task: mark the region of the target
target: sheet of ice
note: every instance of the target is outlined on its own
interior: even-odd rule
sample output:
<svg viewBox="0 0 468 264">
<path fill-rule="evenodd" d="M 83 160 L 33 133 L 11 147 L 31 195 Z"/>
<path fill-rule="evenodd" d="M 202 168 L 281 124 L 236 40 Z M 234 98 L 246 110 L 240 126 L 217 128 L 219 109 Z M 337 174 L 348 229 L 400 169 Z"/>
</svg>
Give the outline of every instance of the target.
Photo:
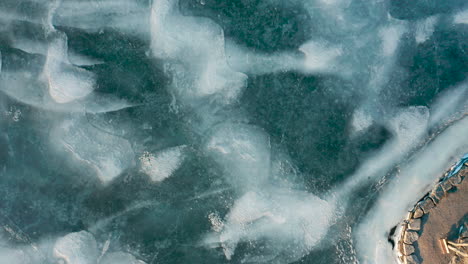
<svg viewBox="0 0 468 264">
<path fill-rule="evenodd" d="M 456 24 L 468 24 L 468 9 L 466 9 L 464 10 L 459 12 L 454 15 L 453 22 Z"/>
<path fill-rule="evenodd" d="M 221 165 L 228 182 L 234 187 L 244 191 L 250 189 L 259 187 L 266 183 L 270 173 L 270 144 L 268 135 L 262 130 L 256 127 L 245 124 L 226 123 L 228 124 L 222 124 L 215 128 L 206 145 L 206 151 L 217 163 Z"/>
<path fill-rule="evenodd" d="M 65 34 L 57 38 L 49 45 L 46 61 L 44 67 L 44 73 L 48 81 L 49 93 L 52 99 L 58 103 L 67 103 L 84 97 L 90 94 L 94 90 L 95 82 L 95 76 L 90 72 L 78 67 L 69 64 L 67 52 L 67 42 Z"/>
<path fill-rule="evenodd" d="M 180 167 L 183 162 L 185 155 L 184 151 L 187 146 L 183 145 L 162 150 L 154 154 L 153 153 L 145 152 L 140 158 L 140 165 L 141 171 L 149 176 L 153 182 L 160 182 L 169 177 Z"/>
<path fill-rule="evenodd" d="M 333 206 L 312 194 L 306 192 L 287 189 L 267 189 L 252 191 L 246 193 L 236 201 L 226 217 L 224 223 L 214 226 L 215 231 L 207 239 L 208 243 L 217 242 L 221 244 L 225 255 L 228 260 L 232 258 L 238 243 L 243 242 L 255 243 L 255 241 L 263 241 L 262 252 L 253 256 L 246 256 L 243 261 L 249 262 L 255 259 L 259 262 L 280 263 L 288 263 L 299 259 L 305 255 L 323 239 L 334 219 Z"/>
<path fill-rule="evenodd" d="M 413 157 L 402 169 L 400 174 L 385 188 L 384 192 L 380 197 L 365 219 L 360 224 L 356 234 L 358 254 L 360 255 L 361 263 L 396 263 L 396 257 L 392 252 L 391 247 L 387 240 L 389 230 L 401 221 L 411 206 L 420 199 L 427 190 L 431 184 L 433 184 L 453 162 L 465 152 L 468 146 L 468 118 L 465 118 L 451 126 L 426 147 L 413 155 Z"/>
<path fill-rule="evenodd" d="M 73 158 L 94 169 L 98 178 L 105 184 L 111 181 L 124 170 L 134 165 L 134 154 L 130 143 L 124 138 L 114 135 L 107 131 L 96 127 L 89 123 L 84 119 L 74 119 L 66 120 L 56 127 L 51 135 L 51 143 L 60 149 L 65 150 L 70 153 Z"/>
<path fill-rule="evenodd" d="M 128 253 L 122 252 L 111 252 L 113 253 L 108 253 L 104 255 L 102 259 L 100 260 L 99 264 L 144 264 L 146 263 L 142 261 L 137 259 L 132 255 Z"/>
<path fill-rule="evenodd" d="M 66 264 L 96 264 L 98 259 L 99 254 L 97 244 L 95 239 L 93 235 L 86 231 L 82 231 L 74 233 L 70 233 L 58 239 L 55 244 L 53 249 L 53 253 L 56 258 L 64 260 Z"/>
<path fill-rule="evenodd" d="M 153 53 L 156 57 L 172 61 L 166 67 L 166 71 L 172 74 L 173 85 L 175 90 L 184 102 L 189 103 L 208 96 L 216 96 L 223 103 L 229 103 L 236 99 L 244 86 L 246 79 L 246 75 L 234 71 L 227 65 L 224 47 L 224 37 L 222 29 L 217 24 L 206 18 L 182 16 L 177 9 L 177 1 L 155 0 L 151 10 L 151 45 Z"/>
<path fill-rule="evenodd" d="M 439 16 L 432 16 L 421 20 L 420 20 L 416 22 L 416 26 L 415 39 L 417 43 L 422 43 L 429 39 L 432 35 L 434 31 L 435 26 L 439 20 Z"/>
</svg>

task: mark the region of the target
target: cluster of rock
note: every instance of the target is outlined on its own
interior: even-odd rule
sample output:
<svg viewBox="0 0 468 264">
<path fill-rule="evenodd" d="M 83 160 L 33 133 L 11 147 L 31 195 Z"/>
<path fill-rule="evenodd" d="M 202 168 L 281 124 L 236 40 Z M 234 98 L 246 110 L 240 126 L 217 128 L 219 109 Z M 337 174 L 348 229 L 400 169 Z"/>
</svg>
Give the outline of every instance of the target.
<svg viewBox="0 0 468 264">
<path fill-rule="evenodd" d="M 418 264 L 423 262 L 417 252 L 417 243 L 422 231 L 422 228 L 424 224 L 423 217 L 430 213 L 431 209 L 437 206 L 440 201 L 446 196 L 448 192 L 452 190 L 457 186 L 461 184 L 468 172 L 468 158 L 464 157 L 461 162 L 460 162 L 455 165 L 442 176 L 437 184 L 420 200 L 419 200 L 408 214 L 405 220 L 403 221 L 397 244 L 398 259 L 401 263 L 408 264 Z"/>
</svg>

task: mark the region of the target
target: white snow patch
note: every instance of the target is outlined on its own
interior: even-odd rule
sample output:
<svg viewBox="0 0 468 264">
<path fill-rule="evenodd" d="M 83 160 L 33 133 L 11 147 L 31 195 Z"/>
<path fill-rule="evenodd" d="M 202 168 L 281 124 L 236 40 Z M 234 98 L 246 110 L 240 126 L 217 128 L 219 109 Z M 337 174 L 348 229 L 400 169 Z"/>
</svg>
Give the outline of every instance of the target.
<svg viewBox="0 0 468 264">
<path fill-rule="evenodd" d="M 149 176 L 153 182 L 160 182 L 172 175 L 174 171 L 178 169 L 182 163 L 184 159 L 184 151 L 186 147 L 184 145 L 166 149 L 161 151 L 154 154 L 146 152 L 140 157 L 141 171 Z"/>
</svg>

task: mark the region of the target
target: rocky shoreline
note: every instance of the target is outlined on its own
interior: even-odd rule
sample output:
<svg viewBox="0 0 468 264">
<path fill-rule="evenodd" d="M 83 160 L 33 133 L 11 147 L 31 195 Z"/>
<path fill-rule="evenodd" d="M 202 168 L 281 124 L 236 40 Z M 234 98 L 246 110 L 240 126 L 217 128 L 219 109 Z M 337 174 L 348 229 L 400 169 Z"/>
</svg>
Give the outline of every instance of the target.
<svg viewBox="0 0 468 264">
<path fill-rule="evenodd" d="M 466 224 L 466 214 L 468 199 L 464 199 L 468 191 L 467 187 L 468 183 L 464 180 L 468 174 L 468 155 L 465 155 L 460 162 L 455 165 L 442 176 L 437 183 L 430 191 L 415 204 L 399 227 L 399 231 L 397 235 L 397 255 L 400 263 L 410 264 L 429 263 L 442 263 L 434 258 L 446 259 L 450 258 L 451 263 L 464 263 L 462 262 L 453 262 L 457 257 L 455 253 L 451 252 L 443 252 L 441 245 L 437 245 L 440 239 L 449 234 L 449 230 L 455 226 L 462 231 L 460 236 L 466 236 L 467 231 Z M 425 262 L 423 255 L 427 255 L 425 251 L 430 251 L 438 256 L 432 256 Z M 453 208 L 450 199 L 456 199 L 462 204 L 456 203 L 461 208 Z M 436 224 L 439 222 L 443 223 L 448 221 L 447 226 Z M 437 225 L 437 230 L 428 225 Z M 449 211 L 457 211 L 454 213 Z M 451 228 L 447 228 L 450 224 Z"/>
</svg>

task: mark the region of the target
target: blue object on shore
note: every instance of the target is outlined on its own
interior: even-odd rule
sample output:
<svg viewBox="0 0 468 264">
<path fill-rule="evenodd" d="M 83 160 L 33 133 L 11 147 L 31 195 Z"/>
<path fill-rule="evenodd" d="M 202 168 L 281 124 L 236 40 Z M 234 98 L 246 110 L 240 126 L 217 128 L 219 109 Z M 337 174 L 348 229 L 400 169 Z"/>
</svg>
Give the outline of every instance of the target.
<svg viewBox="0 0 468 264">
<path fill-rule="evenodd" d="M 451 176 L 459 172 L 462 167 L 464 163 L 468 161 L 468 153 L 464 155 L 461 160 L 457 163 L 452 171 L 449 176 Z"/>
</svg>

